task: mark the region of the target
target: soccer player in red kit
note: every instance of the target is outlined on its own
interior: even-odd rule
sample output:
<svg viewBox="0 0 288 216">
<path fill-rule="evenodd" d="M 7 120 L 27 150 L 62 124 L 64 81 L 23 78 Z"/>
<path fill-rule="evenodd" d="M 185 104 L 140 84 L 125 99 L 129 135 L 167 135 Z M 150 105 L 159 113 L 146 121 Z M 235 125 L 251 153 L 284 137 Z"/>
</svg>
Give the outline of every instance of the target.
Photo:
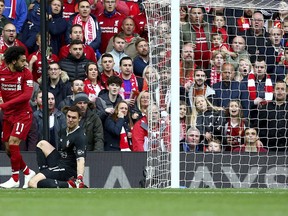
<svg viewBox="0 0 288 216">
<path fill-rule="evenodd" d="M 21 170 L 24 175 L 24 181 L 23 188 L 27 188 L 29 180 L 35 175 L 34 171 L 28 168 L 22 158 L 19 148 L 20 140 L 25 140 L 32 124 L 32 110 L 29 103 L 33 89 L 33 84 L 32 73 L 26 67 L 27 65 L 25 53 L 25 48 L 15 46 L 7 49 L 4 54 L 5 62 L 6 65 L 0 69 L 0 88 L 3 100 L 4 103 L 0 104 L 0 109 L 2 109 L 4 115 L 3 120 L 3 130 L 2 141 L 5 142 L 7 154 L 10 158 L 12 170 L 12 177 L 4 183 L 0 184 L 0 187 L 5 188 L 14 188 L 19 187 L 19 171 Z"/>
</svg>

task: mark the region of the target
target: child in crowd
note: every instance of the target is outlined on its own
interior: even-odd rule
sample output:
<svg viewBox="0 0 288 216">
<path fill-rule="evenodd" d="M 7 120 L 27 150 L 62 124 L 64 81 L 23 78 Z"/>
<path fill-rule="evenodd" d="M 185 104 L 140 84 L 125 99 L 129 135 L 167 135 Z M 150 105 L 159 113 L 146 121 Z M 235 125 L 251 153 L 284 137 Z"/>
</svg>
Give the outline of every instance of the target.
<svg viewBox="0 0 288 216">
<path fill-rule="evenodd" d="M 237 81 L 241 82 L 244 78 L 247 80 L 248 76 L 249 73 L 254 71 L 253 70 L 252 64 L 249 59 L 245 58 L 241 58 L 239 62 L 239 64 L 238 71 L 237 71 L 234 79 L 236 80 L 234 81 Z"/>
<path fill-rule="evenodd" d="M 206 152 L 212 152 L 212 153 L 216 152 L 220 152 L 222 151 L 221 148 L 221 144 L 219 140 L 217 139 L 211 139 L 213 140 L 209 141 L 208 146 L 206 149 Z"/>
<path fill-rule="evenodd" d="M 221 76 L 222 68 L 223 64 L 225 63 L 226 55 L 225 53 L 218 50 L 216 51 L 214 51 L 212 55 L 211 64 L 212 65 L 210 73 L 210 86 L 212 86 L 216 83 L 222 81 L 222 74 Z"/>
<path fill-rule="evenodd" d="M 242 116 L 241 105 L 240 101 L 236 100 L 231 100 L 226 111 L 226 118 L 227 116 L 226 122 L 224 126 L 223 136 L 224 138 L 226 147 L 225 148 L 226 151 L 233 151 L 233 149 L 239 147 L 241 144 L 241 139 L 244 138 L 244 131 L 247 126 L 247 124 L 245 120 Z"/>
<path fill-rule="evenodd" d="M 207 143 L 206 144 L 212 139 L 216 137 L 220 139 L 221 137 L 223 121 L 223 115 L 221 111 L 221 108 L 213 106 L 205 97 L 201 95 L 202 96 L 196 96 L 194 100 L 194 103 L 192 108 L 191 123 L 191 127 L 195 127 L 199 129 L 200 133 L 204 138 L 204 143 Z"/>
<path fill-rule="evenodd" d="M 213 20 L 212 33 L 221 33 L 222 37 L 222 43 L 227 43 L 228 36 L 226 28 L 226 23 L 225 19 L 226 19 L 223 15 L 217 14 L 216 14 Z"/>
<path fill-rule="evenodd" d="M 230 50 L 230 48 L 228 44 L 224 42 L 223 34 L 220 32 L 215 32 L 217 33 L 212 33 L 211 36 L 211 56 L 215 50 L 221 50 L 219 51 L 223 50 L 221 49 Z"/>
</svg>

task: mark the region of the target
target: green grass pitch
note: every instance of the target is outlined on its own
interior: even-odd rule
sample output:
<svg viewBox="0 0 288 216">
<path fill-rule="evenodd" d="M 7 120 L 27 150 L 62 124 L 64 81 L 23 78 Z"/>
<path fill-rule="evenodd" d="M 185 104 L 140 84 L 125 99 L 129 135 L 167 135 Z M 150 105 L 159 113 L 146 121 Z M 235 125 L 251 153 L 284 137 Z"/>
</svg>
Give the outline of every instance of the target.
<svg viewBox="0 0 288 216">
<path fill-rule="evenodd" d="M 272 189 L 28 189 L 24 190 L 20 189 L 0 189 L 0 215 L 7 216 L 55 216 L 59 215 L 68 216 L 72 215 L 83 216 L 93 215 L 98 216 L 147 216 L 151 215 L 160 216 L 189 216 L 239 216 L 283 216 L 288 215 L 288 190 Z"/>
</svg>

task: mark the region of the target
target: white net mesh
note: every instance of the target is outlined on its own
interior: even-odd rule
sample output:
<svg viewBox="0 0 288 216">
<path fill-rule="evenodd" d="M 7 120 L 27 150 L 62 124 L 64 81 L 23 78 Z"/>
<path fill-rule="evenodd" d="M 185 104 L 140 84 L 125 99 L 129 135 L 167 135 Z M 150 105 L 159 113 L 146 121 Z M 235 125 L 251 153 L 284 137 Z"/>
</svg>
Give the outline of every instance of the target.
<svg viewBox="0 0 288 216">
<path fill-rule="evenodd" d="M 177 59 L 171 59 L 171 32 L 179 30 L 173 28 L 173 20 L 171 20 L 171 1 L 165 0 L 160 1 L 148 0 L 143 2 L 147 16 L 150 47 L 151 66 L 157 75 L 150 79 L 149 86 L 151 101 L 149 116 L 149 139 L 146 175 L 146 186 L 156 188 L 171 187 L 171 164 L 180 163 L 180 186 L 193 188 L 198 187 L 233 187 L 237 188 L 248 187 L 278 187 L 283 188 L 287 187 L 287 158 L 286 154 L 288 119 L 286 101 L 286 83 L 280 83 L 276 88 L 276 82 L 285 80 L 287 68 L 285 50 L 287 45 L 288 26 L 288 5 L 286 1 L 274 1 L 264 0 L 256 1 L 240 0 L 196 1 L 180 1 L 181 8 L 179 20 L 180 24 L 180 38 L 176 40 L 181 50 L 181 56 Z M 171 88 L 180 88 L 180 128 L 179 143 L 171 143 L 171 114 L 179 111 L 172 108 L 176 101 L 171 101 Z M 178 73 L 171 65 L 172 60 L 180 63 L 180 80 L 178 86 L 171 86 L 171 73 Z M 171 145 L 180 145 L 180 161 L 171 161 Z M 209 107 L 210 115 L 205 114 L 199 110 L 201 106 L 201 100 Z M 264 83 L 260 75 L 264 67 L 266 75 Z M 279 86 L 284 87 L 284 93 L 274 92 Z M 245 113 L 240 117 L 240 112 L 234 115 L 235 109 Z M 180 19 L 186 9 L 187 18 Z M 223 86 L 226 80 L 230 80 L 228 86 Z M 199 8 L 200 10 L 191 11 L 191 8 Z M 281 99 L 281 93 L 285 98 L 278 104 Z M 211 88 L 212 92 L 210 98 L 208 93 Z M 203 16 L 203 20 L 199 21 L 199 16 Z M 263 98 L 259 103 L 256 98 Z M 225 23 L 221 25 L 221 17 Z M 273 102 L 280 106 L 272 106 Z M 235 36 L 241 37 L 236 41 Z M 242 38 L 244 44 L 241 49 Z M 284 29 L 287 22 L 287 30 Z M 235 76 L 231 71 L 235 70 Z M 196 87 L 202 85 L 202 89 Z M 181 112 L 185 113 L 183 118 Z"/>
</svg>

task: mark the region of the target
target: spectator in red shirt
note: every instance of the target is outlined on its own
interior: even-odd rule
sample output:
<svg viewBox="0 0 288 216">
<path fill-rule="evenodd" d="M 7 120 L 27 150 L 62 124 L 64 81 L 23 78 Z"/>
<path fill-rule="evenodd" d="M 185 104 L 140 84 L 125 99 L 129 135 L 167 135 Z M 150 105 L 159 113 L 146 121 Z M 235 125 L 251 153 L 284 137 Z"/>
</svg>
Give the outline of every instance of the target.
<svg viewBox="0 0 288 216">
<path fill-rule="evenodd" d="M 222 37 L 222 43 L 227 43 L 228 36 L 226 28 L 226 24 L 225 17 L 223 15 L 217 14 L 214 17 L 213 22 L 212 33 L 221 33 Z"/>
<path fill-rule="evenodd" d="M 0 53 L 4 53 L 7 48 L 14 46 L 19 46 L 24 47 L 25 51 L 25 54 L 27 58 L 29 54 L 27 48 L 21 41 L 16 38 L 17 37 L 16 30 L 16 26 L 11 23 L 9 23 L 5 25 L 3 30 L 2 33 L 2 37 L 0 37 Z"/>
<path fill-rule="evenodd" d="M 204 15 L 205 9 L 201 7 L 192 7 L 190 10 L 190 25 L 182 26 L 182 34 L 181 38 L 182 38 L 184 43 L 187 42 L 191 42 L 195 43 L 196 46 L 194 52 L 195 50 L 195 60 L 196 64 L 204 68 L 208 68 L 210 57 L 210 31 L 211 33 L 210 25 L 206 22 L 204 20 Z"/>
<path fill-rule="evenodd" d="M 247 122 L 243 117 L 242 109 L 240 101 L 236 100 L 231 100 L 229 103 L 228 107 L 226 110 L 226 118 L 227 116 L 226 122 L 224 126 L 224 129 L 223 133 L 225 144 L 227 143 L 227 146 L 225 147 L 225 151 L 232 151 L 236 148 L 240 147 L 245 134 L 245 132 L 244 132 L 247 127 Z"/>
<path fill-rule="evenodd" d="M 89 45 L 90 45 L 96 53 L 99 49 L 101 44 L 101 30 L 98 22 L 95 16 L 91 14 L 91 6 L 88 0 L 80 0 L 79 4 L 78 5 L 79 13 L 76 13 L 71 16 L 68 22 L 68 27 L 66 33 L 65 38 L 67 45 L 71 41 L 69 36 L 70 32 L 71 29 L 74 24 L 78 24 L 82 26 L 83 32 L 84 44 Z"/>
<path fill-rule="evenodd" d="M 119 74 L 118 72 L 114 71 L 113 66 L 114 68 L 114 59 L 112 55 L 108 53 L 104 53 L 101 57 L 101 65 L 103 69 L 102 73 L 101 74 L 101 79 L 106 89 L 108 87 L 107 85 L 107 81 L 109 77 L 114 76 L 118 76 Z"/>
<path fill-rule="evenodd" d="M 79 0 L 63 0 L 63 18 L 64 18 L 68 21 L 71 16 L 72 15 L 76 12 L 75 8 L 77 4 L 77 1 Z"/>
<path fill-rule="evenodd" d="M 37 33 L 36 38 L 36 43 L 39 48 L 38 51 L 31 53 L 27 59 L 29 63 L 29 68 L 33 75 L 33 80 L 38 83 L 38 79 L 42 76 L 42 63 L 41 44 L 41 37 L 40 33 Z M 47 58 L 48 63 L 54 62 L 58 62 L 59 61 L 58 57 L 54 54 L 53 55 L 49 46 L 48 49 L 50 52 L 46 52 Z M 50 38 L 50 35 L 47 37 Z"/>
<path fill-rule="evenodd" d="M 257 129 L 255 128 L 247 128 L 245 131 L 245 143 L 244 145 L 233 150 L 233 152 L 266 152 L 268 151 L 264 148 L 257 145 L 258 143 L 259 138 L 258 136 Z"/>
<path fill-rule="evenodd" d="M 70 36 L 71 41 L 75 40 L 79 40 L 83 41 L 83 31 L 82 26 L 78 24 L 74 24 L 71 28 L 69 38 Z M 91 61 L 96 62 L 97 62 L 96 56 L 94 51 L 93 48 L 88 45 L 84 44 L 83 45 L 83 50 L 86 58 Z M 60 60 L 67 57 L 69 53 L 69 49 L 70 45 L 69 43 L 68 45 L 62 46 L 59 52 L 59 58 Z"/>
<path fill-rule="evenodd" d="M 104 9 L 104 0 L 89 0 L 95 2 L 91 4 L 91 13 L 95 15 L 97 17 L 99 17 L 100 14 L 103 13 Z M 120 13 L 126 15 L 124 16 L 128 16 L 130 12 L 129 8 L 125 1 L 120 0 L 116 0 L 116 10 Z"/>
<path fill-rule="evenodd" d="M 88 62 L 85 67 L 87 78 L 85 78 L 84 83 L 84 91 L 88 96 L 88 97 L 91 102 L 95 102 L 96 98 L 97 98 L 99 93 L 104 87 L 101 81 L 100 75 L 99 73 L 97 64 L 93 62 Z"/>
<path fill-rule="evenodd" d="M 104 53 L 106 51 L 109 40 L 116 34 L 120 32 L 122 23 L 125 17 L 126 16 L 120 13 L 116 10 L 116 0 L 104 0 L 104 12 L 99 15 L 98 20 L 101 30 L 101 36 L 102 40 L 100 48 L 100 53 Z"/>
<path fill-rule="evenodd" d="M 226 54 L 224 52 L 218 51 L 214 51 L 212 55 L 211 64 L 211 71 L 209 73 L 210 82 L 210 86 L 211 86 L 216 83 L 221 81 L 222 79 L 222 74 L 221 76 L 222 68 L 222 67 L 225 62 L 226 58 Z"/>
</svg>

